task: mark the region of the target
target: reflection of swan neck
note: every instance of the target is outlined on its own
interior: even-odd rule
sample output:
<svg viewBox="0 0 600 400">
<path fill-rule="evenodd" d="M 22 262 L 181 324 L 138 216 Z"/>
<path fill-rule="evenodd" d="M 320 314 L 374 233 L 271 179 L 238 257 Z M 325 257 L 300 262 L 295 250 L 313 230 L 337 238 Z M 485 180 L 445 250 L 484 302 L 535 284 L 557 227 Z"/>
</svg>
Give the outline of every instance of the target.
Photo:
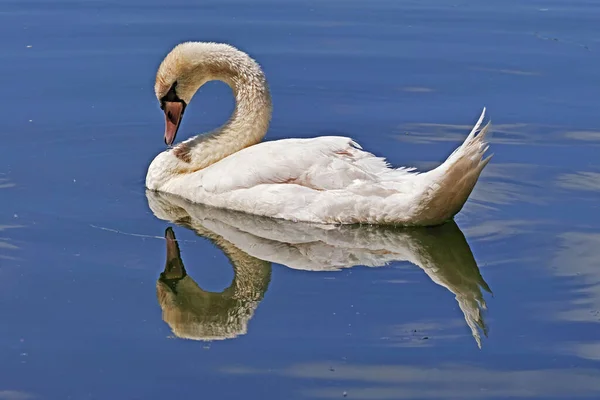
<svg viewBox="0 0 600 400">
<path fill-rule="evenodd" d="M 246 332 L 248 323 L 269 285 L 271 268 L 270 263 L 249 256 L 218 235 L 203 229 L 196 229 L 198 234 L 209 239 L 225 253 L 234 268 L 234 278 L 230 286 L 219 293 L 204 291 L 186 272 L 177 247 L 169 247 L 170 243 L 167 243 L 167 264 L 163 273 L 157 283 L 157 297 L 163 311 L 163 320 L 169 324 L 175 335 L 181 338 L 197 340 L 219 340 L 233 338 Z"/>
<path fill-rule="evenodd" d="M 227 83 L 232 89 L 236 102 L 235 109 L 229 120 L 221 127 L 206 135 L 199 135 L 176 146 L 174 153 L 187 160 L 193 170 L 198 170 L 206 167 L 244 148 L 257 143 L 265 136 L 271 119 L 272 106 L 270 94 L 266 79 L 259 65 L 248 55 L 228 45 L 209 43 L 186 43 L 176 52 L 177 56 L 190 66 L 180 80 L 192 82 L 194 92 L 207 81 L 218 80 Z"/>
<path fill-rule="evenodd" d="M 263 296 L 270 279 L 271 264 L 269 262 L 250 256 L 222 237 L 206 229 L 195 226 L 194 228 L 197 234 L 208 239 L 214 244 L 226 255 L 232 266 L 234 271 L 234 276 L 231 286 L 226 290 L 234 298 L 248 300 L 261 300 Z"/>
</svg>

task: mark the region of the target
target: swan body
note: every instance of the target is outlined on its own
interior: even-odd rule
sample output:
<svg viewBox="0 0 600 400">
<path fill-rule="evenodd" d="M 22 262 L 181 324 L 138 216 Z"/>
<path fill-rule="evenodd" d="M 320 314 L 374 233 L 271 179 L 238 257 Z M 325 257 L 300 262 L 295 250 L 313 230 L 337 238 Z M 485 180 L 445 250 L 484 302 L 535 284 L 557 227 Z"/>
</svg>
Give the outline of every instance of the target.
<svg viewBox="0 0 600 400">
<path fill-rule="evenodd" d="M 274 218 L 325 224 L 350 224 L 437 225 L 449 220 L 462 209 L 490 157 L 482 158 L 488 146 L 484 138 L 491 124 L 481 127 L 486 108 L 464 142 L 439 167 L 421 174 L 413 168 L 393 168 L 382 158 L 365 151 L 350 137 L 328 136 L 304 139 L 289 139 L 261 142 L 269 126 L 272 108 L 268 86 L 260 66 L 246 54 L 226 44 L 190 42 L 178 45 L 165 57 L 157 73 L 155 91 L 166 116 L 165 142 L 170 145 L 174 141 L 185 107 L 203 84 L 211 80 L 222 80 L 231 87 L 236 99 L 236 107 L 230 120 L 219 129 L 184 141 L 157 155 L 148 168 L 146 183 L 147 189 L 177 195 L 192 202 Z"/>
</svg>

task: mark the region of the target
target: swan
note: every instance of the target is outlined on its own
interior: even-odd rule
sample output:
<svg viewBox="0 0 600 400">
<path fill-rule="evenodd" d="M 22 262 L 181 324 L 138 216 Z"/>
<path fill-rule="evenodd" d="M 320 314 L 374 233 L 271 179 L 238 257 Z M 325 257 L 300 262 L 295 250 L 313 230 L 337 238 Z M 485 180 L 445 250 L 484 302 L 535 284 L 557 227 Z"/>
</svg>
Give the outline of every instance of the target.
<svg viewBox="0 0 600 400">
<path fill-rule="evenodd" d="M 486 337 L 488 331 L 483 312 L 487 307 L 482 291 L 491 292 L 479 269 L 464 235 L 454 221 L 435 227 L 421 227 L 405 228 L 385 226 L 316 224 L 286 221 L 192 203 L 178 196 L 147 190 L 148 206 L 156 217 L 195 231 L 197 235 L 208 239 L 226 254 L 235 271 L 232 284 L 221 293 L 210 293 L 203 290 L 186 272 L 173 229 L 166 228 L 167 258 L 166 266 L 157 283 L 157 293 L 163 316 L 175 335 L 181 338 L 205 341 L 230 339 L 247 333 L 247 326 L 269 286 L 272 262 L 295 270 L 320 272 L 340 270 L 360 265 L 368 267 L 381 267 L 397 261 L 407 261 L 421 268 L 432 281 L 453 293 L 477 346 L 481 348 L 481 331 Z"/>
<path fill-rule="evenodd" d="M 484 107 L 477 122 L 462 144 L 438 168 L 422 173 L 408 167 L 393 168 L 382 158 L 365 151 L 351 138 L 338 136 L 262 141 L 269 127 L 272 111 L 270 91 L 264 74 L 259 64 L 246 53 L 226 43 L 186 42 L 174 47 L 161 62 L 155 78 L 155 93 L 166 120 L 164 139 L 169 148 L 156 156 L 147 168 L 146 189 L 177 195 L 195 203 L 280 219 L 327 224 L 439 225 L 451 219 L 463 208 L 481 172 L 492 157 L 482 158 L 489 147 L 484 139 L 491 123 L 481 127 L 486 111 Z M 233 114 L 225 124 L 214 131 L 198 135 L 173 145 L 186 107 L 201 86 L 212 80 L 223 81 L 231 87 L 236 103 Z"/>
</svg>

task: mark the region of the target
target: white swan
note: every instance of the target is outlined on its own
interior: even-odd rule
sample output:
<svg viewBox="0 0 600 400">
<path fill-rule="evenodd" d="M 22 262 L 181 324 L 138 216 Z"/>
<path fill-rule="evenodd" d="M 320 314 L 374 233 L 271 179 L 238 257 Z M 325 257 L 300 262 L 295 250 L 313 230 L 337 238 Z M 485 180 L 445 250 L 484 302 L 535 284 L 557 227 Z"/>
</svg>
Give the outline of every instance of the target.
<svg viewBox="0 0 600 400">
<path fill-rule="evenodd" d="M 194 42 L 177 45 L 162 61 L 156 76 L 155 91 L 166 117 L 165 143 L 170 146 L 174 141 L 186 106 L 200 87 L 208 81 L 219 80 L 228 84 L 233 91 L 236 101 L 235 111 L 227 123 L 215 131 L 189 139 L 159 154 L 149 166 L 145 183 L 148 189 L 177 195 L 196 203 L 282 219 L 330 224 L 350 224 L 357 223 L 411 225 L 437 225 L 449 220 L 461 210 L 491 156 L 481 160 L 488 147 L 485 138 L 489 123 L 480 130 L 486 108 L 464 142 L 439 167 L 424 173 L 415 172 L 414 168 L 391 168 L 384 159 L 364 151 L 351 138 L 328 136 L 309 139 L 287 139 L 259 143 L 268 129 L 272 108 L 268 85 L 260 66 L 246 54 L 227 44 Z"/>
</svg>

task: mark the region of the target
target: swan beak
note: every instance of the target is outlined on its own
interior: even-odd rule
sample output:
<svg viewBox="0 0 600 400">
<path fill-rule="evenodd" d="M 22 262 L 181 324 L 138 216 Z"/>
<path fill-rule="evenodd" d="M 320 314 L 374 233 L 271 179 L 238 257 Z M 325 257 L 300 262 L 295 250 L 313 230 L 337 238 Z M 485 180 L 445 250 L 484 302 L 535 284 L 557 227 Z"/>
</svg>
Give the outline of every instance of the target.
<svg viewBox="0 0 600 400">
<path fill-rule="evenodd" d="M 165 232 L 166 248 L 166 263 L 164 271 L 161 275 L 165 279 L 180 279 L 187 275 L 181 259 L 179 247 L 173 230 L 170 226 Z"/>
<path fill-rule="evenodd" d="M 180 259 L 180 252 L 177 240 L 174 233 L 173 229 L 170 227 L 168 227 L 165 232 L 166 247 L 167 255 L 167 260 Z"/>
<path fill-rule="evenodd" d="M 166 101 L 164 106 L 164 110 L 166 123 L 164 138 L 166 145 L 170 146 L 174 142 L 182 117 L 185 106 L 185 103 L 177 101 L 178 102 L 170 102 Z"/>
</svg>

